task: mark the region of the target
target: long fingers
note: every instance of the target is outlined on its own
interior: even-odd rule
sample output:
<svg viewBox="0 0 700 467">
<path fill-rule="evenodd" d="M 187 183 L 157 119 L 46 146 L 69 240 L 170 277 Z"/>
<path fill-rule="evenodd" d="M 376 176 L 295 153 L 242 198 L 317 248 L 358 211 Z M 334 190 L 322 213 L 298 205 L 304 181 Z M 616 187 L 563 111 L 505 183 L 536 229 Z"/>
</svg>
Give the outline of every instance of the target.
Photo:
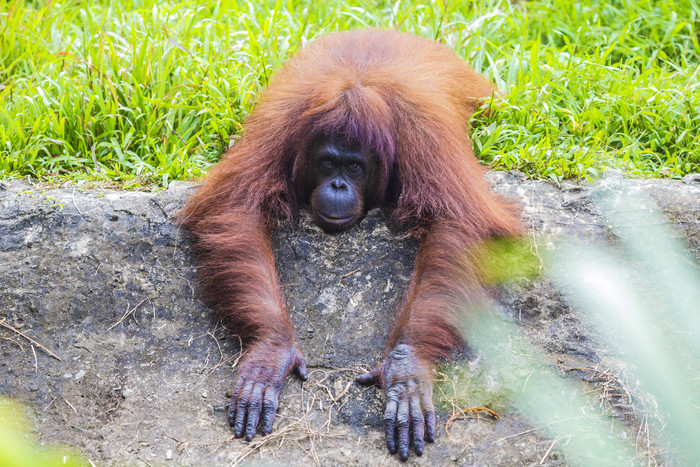
<svg viewBox="0 0 700 467">
<path fill-rule="evenodd" d="M 272 388 L 266 388 L 263 404 L 263 408 L 262 431 L 264 435 L 271 433 L 278 405 L 278 399 L 279 391 Z"/>
<path fill-rule="evenodd" d="M 431 443 L 434 442 L 436 431 L 436 423 L 435 410 L 432 399 L 432 390 L 421 394 L 421 401 L 424 414 L 425 424 L 425 440 Z"/>
<path fill-rule="evenodd" d="M 430 393 L 406 395 L 401 393 L 399 387 L 388 388 L 386 395 L 386 407 L 384 417 L 384 424 L 388 450 L 392 455 L 398 452 L 400 460 L 405 461 L 409 456 L 411 441 L 417 455 L 422 456 L 424 449 L 424 441 L 433 442 L 435 435 L 435 412 Z"/>
<path fill-rule="evenodd" d="M 396 428 L 399 397 L 398 396 L 398 390 L 392 388 L 387 391 L 386 396 L 387 399 L 385 412 L 384 416 L 385 432 L 387 443 L 387 447 L 390 453 L 393 454 L 397 453 L 396 446 Z"/>
<path fill-rule="evenodd" d="M 256 434 L 258 425 L 262 423 L 262 431 L 265 435 L 271 433 L 278 405 L 279 389 L 256 382 L 240 380 L 234 390 L 229 408 L 229 425 L 234 428 L 234 437 L 239 438 L 243 437 L 250 442 Z"/>
<path fill-rule="evenodd" d="M 238 396 L 243 387 L 245 383 L 245 379 L 239 378 L 234 388 L 231 392 L 231 399 L 230 401 L 228 418 L 229 426 L 234 427 L 236 418 L 237 410 L 237 406 Z"/>
<path fill-rule="evenodd" d="M 242 437 L 244 433 L 245 422 L 247 413 L 248 400 L 254 384 L 252 381 L 246 381 L 239 395 L 231 400 L 231 405 L 235 404 L 235 419 L 233 427 L 234 429 L 234 436 L 238 438 Z"/>
<path fill-rule="evenodd" d="M 263 396 L 264 386 L 260 383 L 256 383 L 253 387 L 248 403 L 248 414 L 245 435 L 246 441 L 251 441 L 256 433 L 262 407 L 263 403 Z"/>
<path fill-rule="evenodd" d="M 409 431 L 411 427 L 409 412 L 409 402 L 406 397 L 402 397 L 398 406 L 397 417 L 398 447 L 399 457 L 401 461 L 405 461 L 408 459 L 409 451 Z"/>
<path fill-rule="evenodd" d="M 425 428 L 425 421 L 419 397 L 413 395 L 410 399 L 410 421 L 412 430 L 411 434 L 416 454 L 420 457 L 423 453 Z"/>
<path fill-rule="evenodd" d="M 279 392 L 287 376 L 294 372 L 304 381 L 308 379 L 308 373 L 305 360 L 293 345 L 289 348 L 267 347 L 260 343 L 262 349 L 258 351 L 256 346 L 246 355 L 246 359 L 242 361 L 238 369 L 238 379 L 232 393 L 228 416 L 229 424 L 233 429 L 235 438 L 245 437 L 246 441 L 251 441 L 256 435 L 259 425 L 264 435 L 270 433 L 275 419 L 278 402 Z"/>
</svg>

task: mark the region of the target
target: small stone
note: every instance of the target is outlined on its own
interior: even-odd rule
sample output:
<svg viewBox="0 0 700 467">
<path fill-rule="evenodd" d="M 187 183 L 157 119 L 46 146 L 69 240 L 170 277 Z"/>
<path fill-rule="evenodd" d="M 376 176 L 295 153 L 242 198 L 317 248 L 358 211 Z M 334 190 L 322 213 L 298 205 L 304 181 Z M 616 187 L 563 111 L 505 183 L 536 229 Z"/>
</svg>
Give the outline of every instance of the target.
<svg viewBox="0 0 700 467">
<path fill-rule="evenodd" d="M 132 395 L 133 393 L 133 389 L 129 388 L 127 388 L 122 391 L 122 397 L 125 398 L 126 398 Z"/>
<path fill-rule="evenodd" d="M 74 377 L 76 379 L 74 380 L 79 380 L 84 377 L 86 373 L 84 370 L 81 370 L 77 372 Z"/>
<path fill-rule="evenodd" d="M 201 393 L 201 397 L 206 399 L 208 397 L 208 393 L 205 391 Z"/>
<path fill-rule="evenodd" d="M 172 450 L 167 450 L 165 456 L 166 460 L 172 460 L 173 458 L 173 454 Z"/>
</svg>

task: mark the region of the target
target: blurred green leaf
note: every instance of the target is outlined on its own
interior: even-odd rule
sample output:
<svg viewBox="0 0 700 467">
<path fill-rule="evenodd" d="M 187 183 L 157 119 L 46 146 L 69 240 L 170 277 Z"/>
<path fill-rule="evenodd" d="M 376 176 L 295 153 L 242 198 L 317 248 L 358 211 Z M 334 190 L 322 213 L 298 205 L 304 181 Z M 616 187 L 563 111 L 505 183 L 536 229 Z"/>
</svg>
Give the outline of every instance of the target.
<svg viewBox="0 0 700 467">
<path fill-rule="evenodd" d="M 40 446 L 31 442 L 28 437 L 29 429 L 21 406 L 7 398 L 0 396 L 0 465 L 4 467 L 25 467 L 32 466 L 53 467 L 63 466 L 76 467 L 89 465 L 87 460 L 75 452 L 65 448 Z"/>
</svg>

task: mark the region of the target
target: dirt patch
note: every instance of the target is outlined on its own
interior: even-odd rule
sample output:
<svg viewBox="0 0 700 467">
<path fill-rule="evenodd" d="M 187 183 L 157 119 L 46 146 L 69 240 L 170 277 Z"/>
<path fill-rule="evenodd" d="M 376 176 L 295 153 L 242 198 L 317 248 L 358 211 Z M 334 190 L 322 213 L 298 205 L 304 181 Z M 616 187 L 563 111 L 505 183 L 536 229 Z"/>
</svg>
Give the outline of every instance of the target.
<svg viewBox="0 0 700 467">
<path fill-rule="evenodd" d="M 296 228 L 285 224 L 274 233 L 274 244 L 291 314 L 296 322 L 298 343 L 309 363 L 309 382 L 289 380 L 282 394 L 274 433 L 248 443 L 234 439 L 226 421 L 227 391 L 232 383 L 239 347 L 237 339 L 226 332 L 197 299 L 193 262 L 187 236 L 173 224 L 173 216 L 189 196 L 191 185 L 174 183 L 170 190 L 157 193 L 95 192 L 61 189 L 39 192 L 19 182 L 3 183 L 0 193 L 0 264 L 8 265 L 0 269 L 0 317 L 7 326 L 0 328 L 0 392 L 26 403 L 40 440 L 75 445 L 94 463 L 142 465 L 224 465 L 251 461 L 269 464 L 376 465 L 399 463 L 386 450 L 382 427 L 382 397 L 379 390 L 357 387 L 353 378 L 380 360 L 394 309 L 408 281 L 417 245 L 387 228 L 385 211 L 375 210 L 355 229 L 340 235 L 323 235 L 303 213 Z M 407 464 L 434 465 L 558 465 L 564 463 L 558 442 L 525 418 L 483 369 L 483 358 L 465 350 L 461 364 L 441 366 L 436 392 L 441 408 L 438 439 L 421 458 L 411 457 Z M 639 458 L 663 459 L 663 448 L 646 443 L 648 431 L 618 361 L 606 351 L 552 286 L 544 281 L 518 283 L 503 291 L 504 313 L 542 352 L 543 357 L 605 410 L 622 438 L 636 439 Z M 521 200 L 529 227 L 543 238 L 568 237 L 583 240 L 610 240 L 613 235 L 589 199 L 594 187 L 571 185 L 560 187 L 521 179 L 517 174 L 491 174 L 492 186 Z M 622 181 L 632 189 L 652 195 L 696 251 L 700 251 L 700 187 L 679 182 Z M 500 418 L 470 411 L 451 417 L 472 406 L 485 406 L 499 412 Z"/>
</svg>

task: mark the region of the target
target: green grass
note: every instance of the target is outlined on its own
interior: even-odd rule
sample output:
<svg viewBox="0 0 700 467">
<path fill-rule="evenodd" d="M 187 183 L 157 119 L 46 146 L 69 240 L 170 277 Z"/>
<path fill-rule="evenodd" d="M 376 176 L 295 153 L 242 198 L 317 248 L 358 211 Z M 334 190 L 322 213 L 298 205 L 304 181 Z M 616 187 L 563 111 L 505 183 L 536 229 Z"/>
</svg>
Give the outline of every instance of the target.
<svg viewBox="0 0 700 467">
<path fill-rule="evenodd" d="M 28 410 L 5 396 L 0 394 L 0 465 L 7 467 L 41 466 L 48 467 L 78 467 L 94 464 L 72 449 L 60 446 L 48 446 L 35 442 L 32 438 L 32 426 L 25 414 Z"/>
<path fill-rule="evenodd" d="M 271 2 L 114 0 L 93 2 L 1 2 L 0 7 L 0 176 L 121 181 L 128 186 L 148 185 L 165 186 L 171 180 L 196 178 L 215 162 L 237 132 L 271 74 L 305 42 L 327 32 L 368 26 L 393 27 L 443 41 L 503 89 L 504 99 L 489 116 L 478 115 L 472 123 L 475 147 L 483 161 L 497 168 L 517 168 L 530 176 L 552 179 L 594 177 L 607 167 L 617 167 L 637 175 L 677 177 L 700 170 L 700 44 L 698 40 L 700 6 L 696 0 L 570 2 L 561 0 L 510 3 L 506 1 L 451 1 L 430 6 L 416 0 L 350 2 L 295 0 Z"/>
</svg>

